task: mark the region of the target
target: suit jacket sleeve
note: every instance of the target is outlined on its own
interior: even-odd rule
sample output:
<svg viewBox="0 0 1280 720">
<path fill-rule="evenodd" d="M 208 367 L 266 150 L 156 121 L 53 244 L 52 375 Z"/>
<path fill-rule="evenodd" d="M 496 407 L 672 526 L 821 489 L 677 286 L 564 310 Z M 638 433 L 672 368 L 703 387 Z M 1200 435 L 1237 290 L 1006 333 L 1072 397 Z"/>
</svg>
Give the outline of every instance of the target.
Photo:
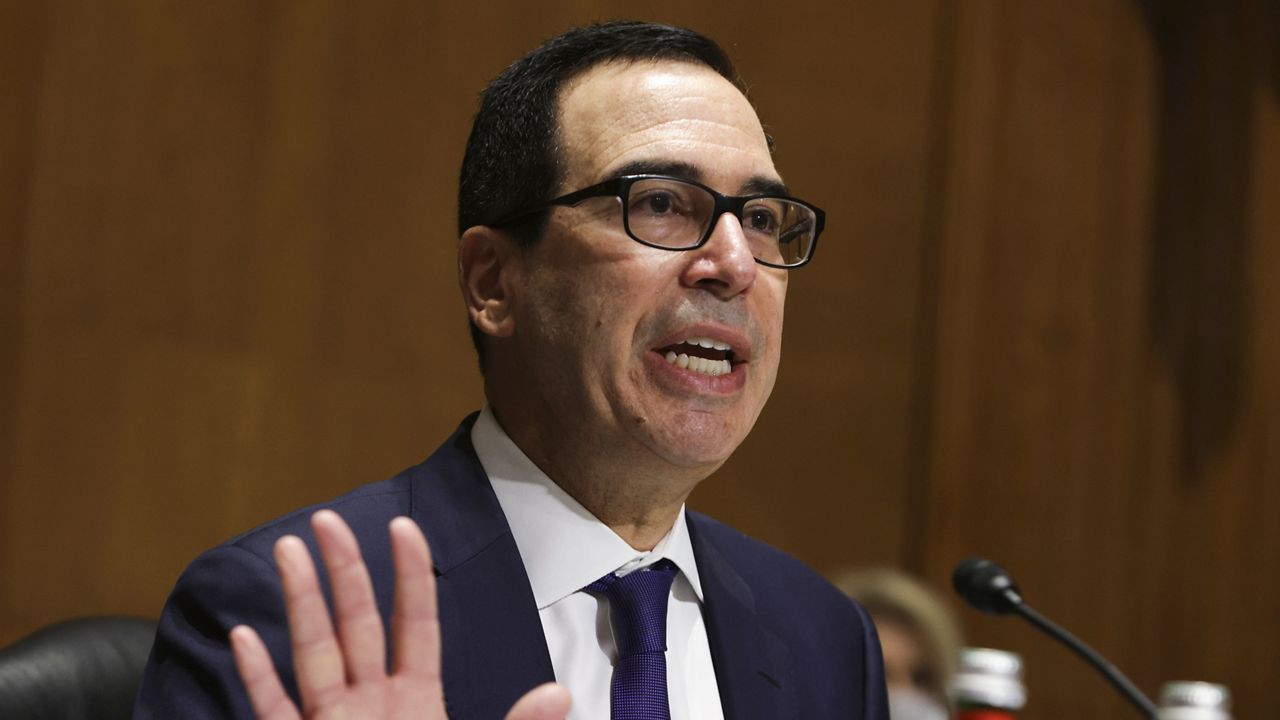
<svg viewBox="0 0 1280 720">
<path fill-rule="evenodd" d="M 881 644 L 872 619 L 861 605 L 853 603 L 858 612 L 863 630 L 862 648 L 863 654 L 863 673 L 862 686 L 864 690 L 864 706 L 863 717 L 869 720 L 889 720 L 888 703 Z"/>
<path fill-rule="evenodd" d="M 135 709 L 135 718 L 154 719 L 255 718 L 236 670 L 227 635 L 239 623 L 253 626 L 263 637 L 290 693 L 297 697 L 289 658 L 279 656 L 279 648 L 288 648 L 287 624 L 279 579 L 271 560 L 236 545 L 224 545 L 203 554 L 182 574 L 160 618 L 155 645 L 147 665 Z"/>
</svg>

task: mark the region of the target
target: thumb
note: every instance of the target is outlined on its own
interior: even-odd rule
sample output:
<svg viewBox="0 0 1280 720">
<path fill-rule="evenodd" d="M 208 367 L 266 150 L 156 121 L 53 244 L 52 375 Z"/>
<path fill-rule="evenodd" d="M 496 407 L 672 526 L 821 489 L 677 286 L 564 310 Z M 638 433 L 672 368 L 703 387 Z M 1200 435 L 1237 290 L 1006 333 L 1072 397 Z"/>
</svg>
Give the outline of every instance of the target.
<svg viewBox="0 0 1280 720">
<path fill-rule="evenodd" d="M 505 720 L 565 720 L 572 703 L 569 691 L 564 687 L 554 683 L 547 683 L 533 689 L 522 697 L 508 713 Z"/>
</svg>

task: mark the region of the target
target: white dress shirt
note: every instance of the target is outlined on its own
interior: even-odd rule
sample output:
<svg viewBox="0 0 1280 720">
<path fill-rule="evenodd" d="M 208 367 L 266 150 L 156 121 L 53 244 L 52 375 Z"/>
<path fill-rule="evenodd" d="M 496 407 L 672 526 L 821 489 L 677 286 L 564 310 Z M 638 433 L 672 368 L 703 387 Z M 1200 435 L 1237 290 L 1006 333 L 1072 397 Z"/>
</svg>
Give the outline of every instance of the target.
<svg viewBox="0 0 1280 720">
<path fill-rule="evenodd" d="M 703 598 L 683 507 L 670 531 L 650 552 L 637 551 L 551 480 L 509 438 L 486 405 L 471 431 L 473 445 L 502 507 L 529 577 L 557 681 L 569 689 L 574 702 L 568 720 L 600 720 L 610 717 L 610 688 L 616 653 L 608 601 L 581 590 L 611 571 L 623 575 L 667 557 L 679 570 L 674 580 L 668 606 L 666 657 L 671 720 L 722 720 L 723 714 L 701 607 Z"/>
</svg>

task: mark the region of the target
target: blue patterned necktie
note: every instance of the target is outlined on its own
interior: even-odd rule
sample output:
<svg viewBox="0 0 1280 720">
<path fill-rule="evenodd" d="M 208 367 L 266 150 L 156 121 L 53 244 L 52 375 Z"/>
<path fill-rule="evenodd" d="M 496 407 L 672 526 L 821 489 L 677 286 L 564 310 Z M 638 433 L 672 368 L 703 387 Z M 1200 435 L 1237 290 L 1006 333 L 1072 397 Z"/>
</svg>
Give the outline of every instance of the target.
<svg viewBox="0 0 1280 720">
<path fill-rule="evenodd" d="M 604 595 L 610 602 L 618 656 L 611 687 L 611 720 L 670 720 L 665 656 L 666 646 L 666 623 L 669 592 L 677 570 L 671 560 L 663 559 L 651 566 L 620 577 L 611 573 L 587 586 L 586 590 Z"/>
</svg>

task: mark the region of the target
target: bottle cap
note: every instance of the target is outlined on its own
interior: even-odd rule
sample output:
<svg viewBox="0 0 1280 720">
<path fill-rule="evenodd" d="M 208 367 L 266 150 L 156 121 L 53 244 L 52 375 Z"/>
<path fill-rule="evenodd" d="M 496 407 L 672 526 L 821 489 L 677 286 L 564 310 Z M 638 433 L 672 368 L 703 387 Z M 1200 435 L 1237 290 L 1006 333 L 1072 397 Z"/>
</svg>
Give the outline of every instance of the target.
<svg viewBox="0 0 1280 720">
<path fill-rule="evenodd" d="M 956 704 L 978 705 L 1009 710 L 1021 710 L 1026 702 L 1026 690 L 1022 682 L 1023 663 L 1019 655 L 1011 652 L 984 648 L 963 648 L 960 653 L 957 671 L 950 684 L 950 695 Z"/>
<path fill-rule="evenodd" d="M 1206 682 L 1177 681 L 1167 683 L 1163 686 L 1159 697 L 1160 717 L 1164 720 L 1230 720 L 1231 697 L 1230 692 L 1225 686 Z"/>
</svg>

